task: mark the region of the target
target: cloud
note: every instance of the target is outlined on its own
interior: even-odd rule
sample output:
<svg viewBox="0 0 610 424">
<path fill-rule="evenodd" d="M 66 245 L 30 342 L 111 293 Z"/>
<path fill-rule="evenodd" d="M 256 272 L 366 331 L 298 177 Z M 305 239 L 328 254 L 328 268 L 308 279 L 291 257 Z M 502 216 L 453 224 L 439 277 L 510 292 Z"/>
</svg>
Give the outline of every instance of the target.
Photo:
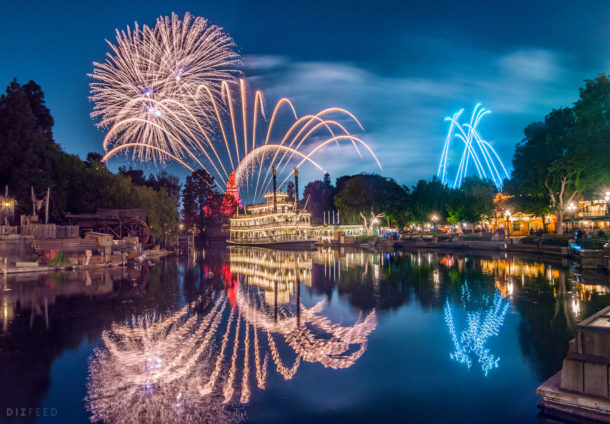
<svg viewBox="0 0 610 424">
<path fill-rule="evenodd" d="M 575 67 L 569 56 L 559 51 L 528 47 L 502 52 L 495 52 L 469 45 L 451 44 L 451 40 L 443 40 L 444 48 L 437 57 L 430 52 L 438 52 L 439 39 L 418 38 L 416 55 L 429 50 L 424 66 L 417 62 L 411 67 L 388 75 L 356 63 L 321 61 L 299 61 L 273 56 L 247 56 L 245 60 L 246 74 L 253 84 L 262 89 L 269 102 L 288 97 L 292 100 L 299 114 L 313 113 L 330 106 L 344 107 L 354 113 L 366 128 L 363 135 L 351 127 L 355 135 L 361 136 L 373 146 L 384 168 L 384 173 L 402 183 L 410 184 L 435 174 L 448 127 L 443 118 L 464 107 L 466 117 L 478 101 L 493 112 L 479 125 L 482 136 L 493 144 L 508 168 L 516 143 L 521 139 L 524 127 L 533 121 L 540 120 L 554 108 L 571 104 L 577 98 L 579 85 L 584 78 L 592 76 Z M 348 145 L 342 148 L 333 148 L 320 160 L 334 177 L 363 171 L 374 172 L 373 161 L 356 158 Z"/>
</svg>

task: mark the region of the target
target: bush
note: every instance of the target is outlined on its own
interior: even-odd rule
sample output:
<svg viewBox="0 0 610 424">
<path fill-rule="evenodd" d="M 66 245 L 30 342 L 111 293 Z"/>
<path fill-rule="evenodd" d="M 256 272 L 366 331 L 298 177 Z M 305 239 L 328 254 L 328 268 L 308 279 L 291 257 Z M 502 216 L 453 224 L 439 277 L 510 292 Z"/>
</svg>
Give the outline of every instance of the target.
<svg viewBox="0 0 610 424">
<path fill-rule="evenodd" d="M 558 235 L 556 234 L 545 234 L 541 237 L 537 236 L 527 236 L 520 239 L 518 243 L 525 244 L 536 244 L 541 241 L 543 245 L 548 246 L 560 246 L 564 247 L 568 246 L 568 241 L 573 237 L 569 234 Z"/>
<path fill-rule="evenodd" d="M 58 266 L 70 264 L 70 262 L 69 258 L 64 255 L 63 251 L 58 251 L 54 259 L 51 260 L 47 263 L 52 266 Z"/>
<path fill-rule="evenodd" d="M 464 234 L 462 238 L 466 241 L 490 241 L 492 236 L 489 234 L 482 235 L 484 234 L 469 233 L 471 234 Z"/>
</svg>

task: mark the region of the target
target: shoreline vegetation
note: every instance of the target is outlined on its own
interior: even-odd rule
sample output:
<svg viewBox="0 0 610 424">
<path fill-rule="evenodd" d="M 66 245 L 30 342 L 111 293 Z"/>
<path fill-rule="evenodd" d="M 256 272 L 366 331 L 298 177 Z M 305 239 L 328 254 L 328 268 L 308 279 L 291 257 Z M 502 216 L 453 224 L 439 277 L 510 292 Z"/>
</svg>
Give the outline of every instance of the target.
<svg viewBox="0 0 610 424">
<path fill-rule="evenodd" d="M 499 210 L 528 213 L 535 217 L 551 216 L 554 231 L 560 236 L 564 231 L 566 208 L 581 199 L 596 199 L 610 187 L 610 149 L 605 148 L 610 137 L 607 112 L 610 94 L 610 81 L 605 74 L 586 82 L 574 107 L 555 109 L 541 122 L 531 124 L 524 131 L 524 138 L 516 145 L 511 180 L 504 180 L 503 193 L 498 193 L 494 184 L 485 178 L 467 177 L 459 188 L 450 188 L 434 176 L 429 180 L 421 180 L 411 187 L 397 183 L 393 178 L 374 174 L 340 175 L 333 184 L 327 173 L 323 179 L 308 182 L 298 203 L 312 213 L 312 224 L 322 224 L 331 211 L 341 217 L 340 224 L 362 224 L 363 216 L 379 217 L 380 224 L 400 230 L 408 226 L 437 228 L 444 226 L 470 225 L 470 229 L 498 216 Z M 22 86 L 14 79 L 0 98 L 0 182 L 9 188 L 11 211 L 2 209 L 1 225 L 32 212 L 32 197 L 48 190 L 50 194 L 49 219 L 52 223 L 66 223 L 65 214 L 91 212 L 99 208 L 140 208 L 146 211 L 154 245 L 187 231 L 206 237 L 217 233 L 238 206 L 239 198 L 230 203 L 219 190 L 213 177 L 201 170 L 194 172 L 182 186 L 179 178 L 164 171 L 146 177 L 144 171 L 123 166 L 115 174 L 108 169 L 98 153 L 88 153 L 86 161 L 65 152 L 53 138 L 53 118 L 45 104 L 43 91 L 33 80 Z M 553 245 L 552 237 L 544 235 L 542 239 L 526 238 L 520 242 L 524 245 Z M 288 186 L 288 197 L 294 199 L 294 186 Z M 475 236 L 464 234 L 463 241 L 475 241 Z M 504 196 L 502 203 L 496 202 L 499 194 Z M 592 241 L 591 245 L 602 243 L 601 239 Z"/>
</svg>

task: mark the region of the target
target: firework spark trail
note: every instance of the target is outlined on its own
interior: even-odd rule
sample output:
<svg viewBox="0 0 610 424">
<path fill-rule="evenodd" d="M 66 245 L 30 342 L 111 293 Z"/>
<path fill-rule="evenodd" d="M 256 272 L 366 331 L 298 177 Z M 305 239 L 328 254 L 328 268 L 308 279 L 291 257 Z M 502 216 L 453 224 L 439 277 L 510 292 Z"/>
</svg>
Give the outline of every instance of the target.
<svg viewBox="0 0 610 424">
<path fill-rule="evenodd" d="M 222 366 L 222 362 L 224 358 L 224 354 L 227 345 L 232 322 L 235 316 L 235 309 L 231 308 L 230 314 L 223 339 L 220 352 L 217 358 L 216 364 L 209 381 L 203 388 L 200 388 L 200 393 L 202 396 L 211 393 L 219 376 Z"/>
<path fill-rule="evenodd" d="M 289 151 L 309 162 L 322 172 L 326 172 L 319 164 L 304 154 L 289 147 L 278 145 L 268 145 L 264 146 L 261 146 L 255 149 L 247 156 L 242 160 L 236 170 L 235 177 L 237 183 L 247 179 L 248 168 L 251 164 L 251 163 L 268 154 L 272 151 Z"/>
<path fill-rule="evenodd" d="M 244 361 L 242 379 L 240 403 L 248 403 L 251 393 L 249 383 L 249 377 L 250 369 L 249 362 L 250 340 L 249 334 L 250 332 L 250 327 L 249 323 L 245 322 L 245 329 L 244 352 Z M 254 327 L 254 333 L 256 330 Z"/>
<path fill-rule="evenodd" d="M 285 380 L 289 380 L 293 378 L 297 371 L 300 365 L 301 361 L 301 356 L 297 355 L 292 367 L 288 368 L 284 365 L 280 357 L 279 352 L 270 331 L 267 331 L 267 336 L 269 345 L 271 352 L 271 356 L 276 366 L 277 371 L 283 376 Z"/>
<path fill-rule="evenodd" d="M 167 139 L 167 130 L 177 135 L 185 128 L 177 128 L 175 117 L 184 116 L 184 112 L 164 113 L 158 109 L 155 102 L 171 99 L 200 115 L 201 122 L 208 123 L 207 116 L 214 110 L 209 101 L 197 101 L 195 94 L 200 85 L 209 85 L 213 97 L 220 97 L 220 82 L 229 79 L 238 74 L 239 58 L 235 52 L 233 40 L 219 28 L 210 24 L 203 18 L 187 14 L 181 20 L 176 14 L 158 18 L 154 27 L 135 25 L 122 31 L 117 30 L 114 43 L 107 41 L 109 49 L 104 63 L 94 63 L 90 99 L 95 103 L 91 117 L 98 120 L 97 126 L 110 129 L 123 120 L 124 116 L 142 118 L 145 122 L 133 121 L 116 134 L 113 140 L 114 146 L 136 141 L 159 149 L 135 146 L 134 154 L 141 160 L 155 160 L 163 163 L 167 156 L 161 151 L 168 151 L 179 157 L 171 141 Z M 179 127 L 195 125 L 194 119 L 184 123 Z M 150 125 L 155 122 L 161 122 L 159 126 Z M 135 98 L 142 100 L 134 103 Z"/>
<path fill-rule="evenodd" d="M 366 148 L 374 159 L 378 166 L 381 171 L 382 167 L 377 157 L 372 150 L 369 145 L 360 139 L 356 137 L 350 136 L 335 136 L 320 143 L 311 151 L 307 155 L 307 156 L 300 161 L 296 166 L 297 168 L 299 167 L 316 152 L 330 143 L 340 140 L 350 140 L 355 141 L 359 143 Z M 290 176 L 289 174 L 282 182 L 280 185 L 283 185 L 288 179 Z"/>
<path fill-rule="evenodd" d="M 231 366 L 229 370 L 229 375 L 225 383 L 224 392 L 224 402 L 227 403 L 231 400 L 235 390 L 233 384 L 235 379 L 237 355 L 239 345 L 240 329 L 241 319 L 238 315 L 236 322 L 236 326 L 232 358 L 231 359 Z"/>
<path fill-rule="evenodd" d="M 312 140 L 320 139 L 319 130 L 325 129 L 337 144 L 339 140 L 331 127 L 337 127 L 352 144 L 359 155 L 362 142 L 350 136 L 349 130 L 336 121 L 322 116 L 333 113 L 347 116 L 362 129 L 362 125 L 353 114 L 342 108 L 328 108 L 314 115 L 299 118 L 293 104 L 286 98 L 282 98 L 276 103 L 266 128 L 261 128 L 259 117 L 265 118 L 264 96 L 261 90 L 253 91 L 253 114 L 248 109 L 249 91 L 245 80 L 234 81 L 240 61 L 231 38 L 202 18 L 194 17 L 187 13 L 181 20 L 176 14 L 158 18 L 153 27 L 135 25 L 123 31 L 117 31 L 114 43 L 108 42 L 109 50 L 104 63 L 94 63 L 90 99 L 95 103 L 91 117 L 98 120 L 97 125 L 109 129 L 103 141 L 105 162 L 119 153 L 131 151 L 133 160 L 150 161 L 163 165 L 169 160 L 176 162 L 192 172 L 197 168 L 204 169 L 215 178 L 221 190 L 225 190 L 229 176 L 249 154 L 257 150 L 259 128 L 265 130 L 264 146 L 279 145 L 293 149 L 278 148 L 265 170 L 263 164 L 265 156 L 259 156 L 259 166 L 248 159 L 243 171 L 246 177 L 241 179 L 239 189 L 256 200 L 263 194 L 259 189 L 268 187 L 270 168 L 276 165 L 284 172 L 295 156 L 313 164 L 300 149 Z M 270 143 L 282 107 L 288 108 L 294 121 L 287 129 L 281 143 Z M 233 140 L 229 142 L 227 132 L 231 132 Z M 225 116 L 231 131 L 226 130 Z M 237 87 L 234 96 L 233 87 L 236 83 Z"/>
<path fill-rule="evenodd" d="M 325 126 L 332 138 L 336 135 L 331 128 L 331 124 L 336 124 L 347 136 L 349 133 L 343 126 L 333 121 L 326 121 L 320 117 L 332 113 L 340 113 L 345 115 L 352 119 L 362 130 L 364 129 L 362 125 L 356 117 L 348 111 L 344 109 L 335 107 L 325 109 L 315 115 L 306 115 L 296 120 L 297 116 L 291 103 L 289 103 L 293 111 L 296 121 L 287 131 L 279 144 L 284 146 L 292 132 L 296 130 L 304 121 L 305 123 L 294 137 L 289 145 L 290 148 L 301 134 L 313 121 L 318 121 Z M 271 177 L 270 172 L 277 158 L 278 151 L 274 156 L 269 165 L 263 181 L 263 193 L 268 187 Z M 307 136 L 303 137 L 297 148 L 311 135 L 311 131 Z M 352 143 L 359 155 L 361 155 L 356 143 L 352 139 Z M 285 151 L 277 166 L 281 164 L 286 155 Z M 293 158 L 292 153 L 286 164 Z M 269 137 L 269 131 L 267 136 L 266 145 Z M 274 116 L 271 123 L 270 130 L 275 116 Z M 254 197 L 257 198 L 257 192 Z M 260 169 L 259 176 L 260 178 Z M 258 186 L 258 177 L 257 184 Z"/>
<path fill-rule="evenodd" d="M 449 156 L 451 141 L 454 137 L 460 140 L 463 144 L 464 148 L 461 154 L 457 172 L 452 184 L 453 188 L 460 188 L 463 179 L 468 175 L 468 167 L 471 159 L 474 164 L 479 178 L 487 179 L 488 177 L 500 190 L 503 182 L 502 172 L 506 179 L 510 177 L 498 155 L 489 142 L 483 139 L 477 129 L 480 122 L 483 117 L 492 112 L 480 107 L 482 105 L 477 104 L 472 113 L 469 123 L 460 124 L 459 120 L 464 110 L 462 109 L 452 116 L 445 118 L 445 121 L 450 121 L 450 125 L 444 145 L 437 171 L 437 175 L 443 184 L 447 184 L 447 164 Z"/>
<path fill-rule="evenodd" d="M 268 354 L 266 354 L 263 364 L 261 366 L 259 347 L 258 336 L 258 332 L 256 327 L 254 327 L 254 335 L 255 357 L 255 362 L 257 382 L 257 386 L 261 389 L 265 389 L 266 384 L 266 380 L 268 359 Z"/>
</svg>

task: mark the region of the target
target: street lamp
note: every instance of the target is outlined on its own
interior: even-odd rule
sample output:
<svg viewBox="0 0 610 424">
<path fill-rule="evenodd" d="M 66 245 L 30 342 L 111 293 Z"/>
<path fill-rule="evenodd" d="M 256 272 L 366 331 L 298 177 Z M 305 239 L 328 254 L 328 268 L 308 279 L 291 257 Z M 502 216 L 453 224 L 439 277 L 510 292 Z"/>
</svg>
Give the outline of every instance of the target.
<svg viewBox="0 0 610 424">
<path fill-rule="evenodd" d="M 436 224 L 439 218 L 435 215 L 434 214 L 431 218 L 434 224 L 433 225 L 434 234 L 438 233 L 437 232 L 437 224 Z"/>
<path fill-rule="evenodd" d="M 610 215 L 610 191 L 606 191 L 605 193 L 606 209 L 606 215 Z M 608 223 L 610 227 L 610 222 L 608 222 Z"/>
<path fill-rule="evenodd" d="M 510 233 L 509 220 L 511 215 L 511 211 L 510 210 L 506 210 L 504 213 L 506 218 L 505 227 L 506 225 L 506 237 L 509 238 L 510 238 Z"/>
<path fill-rule="evenodd" d="M 571 232 L 574 232 L 574 221 L 576 206 L 572 203 L 570 203 L 567 208 L 569 213 L 571 216 Z"/>
</svg>

